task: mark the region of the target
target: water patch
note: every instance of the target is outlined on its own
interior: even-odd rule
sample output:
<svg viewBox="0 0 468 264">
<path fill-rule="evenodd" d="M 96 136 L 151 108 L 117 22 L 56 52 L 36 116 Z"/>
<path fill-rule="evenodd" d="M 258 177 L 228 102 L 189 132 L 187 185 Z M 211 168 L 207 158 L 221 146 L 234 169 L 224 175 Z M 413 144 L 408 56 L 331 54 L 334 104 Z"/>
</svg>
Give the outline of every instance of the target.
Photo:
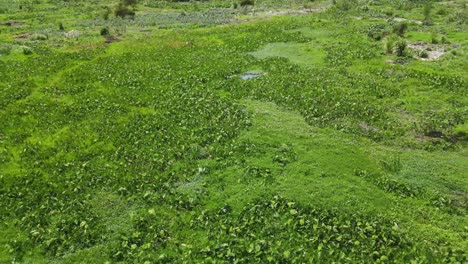
<svg viewBox="0 0 468 264">
<path fill-rule="evenodd" d="M 261 72 L 248 72 L 244 74 L 239 77 L 243 80 L 247 80 L 257 78 L 265 75 L 265 73 Z"/>
</svg>

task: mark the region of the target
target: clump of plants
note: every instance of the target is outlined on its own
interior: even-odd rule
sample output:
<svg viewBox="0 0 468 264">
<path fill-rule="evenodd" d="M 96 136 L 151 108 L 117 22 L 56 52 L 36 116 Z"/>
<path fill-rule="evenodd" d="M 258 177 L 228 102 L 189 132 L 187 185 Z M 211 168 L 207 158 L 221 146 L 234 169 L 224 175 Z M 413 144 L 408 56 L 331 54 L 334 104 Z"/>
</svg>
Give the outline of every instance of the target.
<svg viewBox="0 0 468 264">
<path fill-rule="evenodd" d="M 431 43 L 434 44 L 438 44 L 439 42 L 439 41 L 438 37 L 436 33 L 432 33 L 431 36 Z"/>
<path fill-rule="evenodd" d="M 115 16 L 117 17 L 126 18 L 124 17 L 129 17 L 132 19 L 133 19 L 135 15 L 135 11 L 129 8 L 131 7 L 134 9 L 137 3 L 137 0 L 122 0 L 115 11 Z"/>
<path fill-rule="evenodd" d="M 418 56 L 421 58 L 425 58 L 425 59 L 429 57 L 428 52 L 425 50 L 421 50 L 419 51 L 418 52 Z"/>
<path fill-rule="evenodd" d="M 46 35 L 42 34 L 33 34 L 29 39 L 33 41 L 43 41 L 48 39 L 48 37 Z"/>
<path fill-rule="evenodd" d="M 102 28 L 100 31 L 100 35 L 103 36 L 108 36 L 110 32 L 108 27 L 104 27 L 106 28 Z"/>
<path fill-rule="evenodd" d="M 427 1 L 423 8 L 424 24 L 429 25 L 433 24 L 432 23 L 432 19 L 431 14 L 433 6 L 431 1 Z"/>
<path fill-rule="evenodd" d="M 102 15 L 102 16 L 104 20 L 108 20 L 110 15 L 112 14 L 112 11 L 110 7 L 105 7 L 105 10 L 103 14 Z"/>
<path fill-rule="evenodd" d="M 11 45 L 7 44 L 4 44 L 0 45 L 0 55 L 6 55 L 10 54 L 12 48 Z"/>
<path fill-rule="evenodd" d="M 332 3 L 337 8 L 340 10 L 346 11 L 351 9 L 358 4 L 356 0 L 333 0 Z"/>
<path fill-rule="evenodd" d="M 435 138 L 443 138 L 447 139 L 451 138 L 454 133 L 454 128 L 459 125 L 463 123 L 463 116 L 466 114 L 462 111 L 456 111 L 448 109 L 444 109 L 437 111 L 430 111 L 425 114 L 422 121 L 422 125 L 420 129 L 423 134 L 428 137 Z"/>
<path fill-rule="evenodd" d="M 402 57 L 406 55 L 406 52 L 407 44 L 405 40 L 395 35 L 392 35 L 386 39 L 385 46 L 385 50 L 387 54 L 391 54 L 395 55 L 399 57 Z"/>
<path fill-rule="evenodd" d="M 253 6 L 255 5 L 255 1 L 253 0 L 241 0 L 240 2 L 240 6 L 242 7 L 249 6 Z"/>
<path fill-rule="evenodd" d="M 24 55 L 32 55 L 33 53 L 32 49 L 28 47 L 24 46 L 23 45 L 22 50 Z"/>
<path fill-rule="evenodd" d="M 398 36 L 403 37 L 408 28 L 408 24 L 405 22 L 400 22 L 402 23 L 398 23 L 393 26 L 393 33 L 397 34 Z"/>
<path fill-rule="evenodd" d="M 379 41 L 389 34 L 389 33 L 387 30 L 387 26 L 383 24 L 376 24 L 378 25 L 373 25 L 368 28 L 367 33 L 368 37 L 369 37 L 377 41 Z"/>
</svg>

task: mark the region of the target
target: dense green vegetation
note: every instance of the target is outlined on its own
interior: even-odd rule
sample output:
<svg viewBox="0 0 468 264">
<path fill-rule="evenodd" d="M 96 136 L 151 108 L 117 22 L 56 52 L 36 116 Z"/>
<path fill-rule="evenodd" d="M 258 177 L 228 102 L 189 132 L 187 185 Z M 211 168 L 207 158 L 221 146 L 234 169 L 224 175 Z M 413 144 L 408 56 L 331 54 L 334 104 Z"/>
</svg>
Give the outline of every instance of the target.
<svg viewBox="0 0 468 264">
<path fill-rule="evenodd" d="M 467 195 L 468 191 L 467 115 L 468 109 L 468 35 L 466 1 L 418 1 L 404 0 L 344 1 L 268 0 L 246 1 L 112 1 L 19 0 L 0 2 L 0 263 L 166 263 L 170 262 L 311 263 L 467 263 L 468 241 Z"/>
</svg>

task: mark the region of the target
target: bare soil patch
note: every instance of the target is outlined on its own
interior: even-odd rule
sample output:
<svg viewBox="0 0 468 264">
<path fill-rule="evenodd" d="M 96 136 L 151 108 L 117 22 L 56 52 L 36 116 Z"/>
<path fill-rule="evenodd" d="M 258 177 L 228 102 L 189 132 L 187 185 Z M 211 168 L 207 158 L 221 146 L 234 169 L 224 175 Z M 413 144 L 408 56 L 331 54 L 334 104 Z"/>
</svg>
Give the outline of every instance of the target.
<svg viewBox="0 0 468 264">
<path fill-rule="evenodd" d="M 408 44 L 408 47 L 418 52 L 424 52 L 428 55 L 427 56 L 426 58 L 422 57 L 420 57 L 421 60 L 430 61 L 437 60 L 441 58 L 442 56 L 448 52 L 445 45 L 428 44 L 423 42 L 418 42 L 416 43 Z"/>
<path fill-rule="evenodd" d="M 25 25 L 25 22 L 19 21 L 6 21 L 8 22 L 4 22 L 0 23 L 0 25 L 5 26 L 15 27 L 19 27 L 23 25 L 24 23 Z"/>
<path fill-rule="evenodd" d="M 109 35 L 105 37 L 105 43 L 110 44 L 116 42 L 120 42 L 120 39 L 114 36 Z"/>
<path fill-rule="evenodd" d="M 17 35 L 15 36 L 15 40 L 20 41 L 24 41 L 29 39 L 34 33 L 28 32 L 27 33 L 23 33 L 19 35 Z"/>
</svg>

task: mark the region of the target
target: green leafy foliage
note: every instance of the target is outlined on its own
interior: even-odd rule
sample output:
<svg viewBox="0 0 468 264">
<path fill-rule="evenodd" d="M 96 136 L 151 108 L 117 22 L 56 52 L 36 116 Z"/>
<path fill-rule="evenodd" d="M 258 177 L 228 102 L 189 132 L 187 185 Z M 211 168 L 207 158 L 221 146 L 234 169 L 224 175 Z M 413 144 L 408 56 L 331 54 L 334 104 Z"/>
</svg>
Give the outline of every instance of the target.
<svg viewBox="0 0 468 264">
<path fill-rule="evenodd" d="M 255 9 L 233 10 L 231 1 L 141 1 L 98 1 L 99 5 L 78 1 L 39 1 L 23 1 L 20 6 L 1 4 L 11 21 L 0 26 L 0 254 L 0 262 L 50 263 L 97 262 L 145 263 L 162 262 L 202 263 L 207 262 L 340 262 L 466 263 L 466 179 L 465 175 L 466 113 L 466 76 L 462 68 L 466 48 L 459 16 L 447 27 L 439 23 L 437 30 L 414 22 L 385 23 L 386 13 L 420 16 L 423 2 L 415 1 L 335 1 L 335 8 L 322 0 L 307 7 L 309 12 L 329 8 L 322 13 L 293 17 L 280 16 L 265 7 L 303 8 L 303 1 L 255 1 Z M 410 43 L 410 32 L 434 31 L 452 44 L 456 55 L 433 62 L 410 60 L 406 43 Z M 80 32 L 80 38 L 66 39 L 57 20 Z M 261 77 L 244 80 L 240 77 L 247 72 L 262 72 Z M 120 43 L 104 43 L 101 36 L 119 36 Z M 399 56 L 408 64 L 396 65 L 384 62 Z M 271 54 L 253 57 L 268 47 L 275 47 Z"/>
</svg>

